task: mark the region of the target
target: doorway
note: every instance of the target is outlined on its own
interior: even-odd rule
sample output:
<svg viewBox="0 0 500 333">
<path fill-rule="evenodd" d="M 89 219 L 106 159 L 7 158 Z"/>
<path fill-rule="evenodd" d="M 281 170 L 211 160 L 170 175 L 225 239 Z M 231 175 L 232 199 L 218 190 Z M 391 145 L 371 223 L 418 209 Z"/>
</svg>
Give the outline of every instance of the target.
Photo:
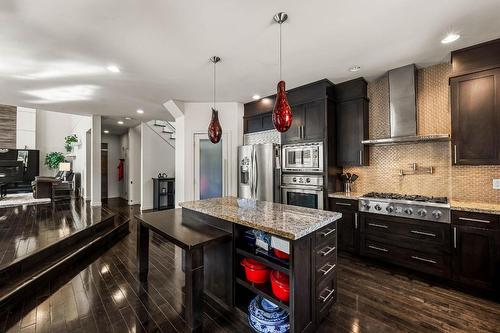
<svg viewBox="0 0 500 333">
<path fill-rule="evenodd" d="M 101 143 L 101 199 L 108 198 L 108 143 Z"/>
<path fill-rule="evenodd" d="M 219 143 L 213 144 L 209 139 L 207 133 L 194 133 L 194 199 L 197 200 L 224 196 L 228 196 L 229 181 L 227 165 L 228 150 L 227 148 L 230 136 L 230 133 L 224 133 L 224 136 Z"/>
</svg>

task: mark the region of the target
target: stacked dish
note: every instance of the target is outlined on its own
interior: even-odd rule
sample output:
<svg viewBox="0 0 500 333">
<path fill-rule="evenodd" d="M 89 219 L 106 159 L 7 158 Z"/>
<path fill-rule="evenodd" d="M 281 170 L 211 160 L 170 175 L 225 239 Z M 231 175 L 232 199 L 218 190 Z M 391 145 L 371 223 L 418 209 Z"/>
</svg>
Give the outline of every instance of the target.
<svg viewBox="0 0 500 333">
<path fill-rule="evenodd" d="M 248 318 L 250 327 L 256 332 L 261 333 L 288 333 L 290 328 L 289 321 L 289 316 L 287 311 L 281 309 L 275 304 L 260 296 L 256 296 L 250 303 L 248 309 Z"/>
</svg>

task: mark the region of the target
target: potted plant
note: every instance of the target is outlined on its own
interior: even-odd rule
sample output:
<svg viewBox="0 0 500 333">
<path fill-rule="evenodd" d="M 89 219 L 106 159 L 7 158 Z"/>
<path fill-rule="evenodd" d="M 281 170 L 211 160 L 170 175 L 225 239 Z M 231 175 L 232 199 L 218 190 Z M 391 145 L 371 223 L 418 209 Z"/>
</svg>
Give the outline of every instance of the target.
<svg viewBox="0 0 500 333">
<path fill-rule="evenodd" d="M 64 137 L 65 143 L 64 147 L 68 153 L 72 151 L 73 147 L 73 143 L 74 144 L 78 142 L 78 138 L 76 134 L 74 134 Z"/>
<path fill-rule="evenodd" d="M 60 163 L 64 162 L 65 161 L 65 157 L 63 153 L 59 152 L 51 152 L 46 154 L 44 164 L 50 169 L 58 169 Z"/>
</svg>

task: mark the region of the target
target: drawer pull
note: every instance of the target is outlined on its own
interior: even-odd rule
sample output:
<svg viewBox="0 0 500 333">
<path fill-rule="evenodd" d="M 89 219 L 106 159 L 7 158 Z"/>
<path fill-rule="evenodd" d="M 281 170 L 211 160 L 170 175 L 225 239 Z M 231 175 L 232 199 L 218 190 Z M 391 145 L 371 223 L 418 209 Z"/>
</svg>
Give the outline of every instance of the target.
<svg viewBox="0 0 500 333">
<path fill-rule="evenodd" d="M 335 232 L 337 230 L 334 228 L 332 229 L 327 229 L 327 231 L 323 231 L 321 234 L 322 237 L 326 237 L 331 234 Z"/>
<path fill-rule="evenodd" d="M 435 264 L 438 263 L 434 260 L 423 258 L 416 256 L 411 256 L 411 258 L 417 260 L 429 263 Z"/>
<path fill-rule="evenodd" d="M 336 266 L 335 264 L 331 264 L 327 263 L 319 270 L 322 274 L 323 272 L 323 276 L 326 275 L 332 271 Z"/>
<path fill-rule="evenodd" d="M 368 247 L 375 250 L 383 252 L 388 252 L 388 250 L 384 248 L 377 247 L 375 246 L 369 245 Z"/>
<path fill-rule="evenodd" d="M 424 232 L 415 230 L 411 230 L 410 232 L 414 234 L 423 235 L 427 236 L 436 237 L 437 235 L 433 233 Z"/>
<path fill-rule="evenodd" d="M 323 302 L 321 303 L 326 303 L 332 296 L 333 295 L 335 290 L 333 289 L 331 290 L 327 288 L 325 288 L 322 293 L 322 295 L 325 291 L 328 292 L 326 296 L 324 296 L 320 295 L 319 299 Z"/>
<path fill-rule="evenodd" d="M 369 226 L 380 228 L 386 229 L 389 227 L 386 225 L 372 223 L 368 223 Z"/>
<path fill-rule="evenodd" d="M 488 224 L 492 222 L 487 220 L 477 219 L 471 218 L 459 217 L 458 219 L 460 220 L 473 222 L 486 223 Z"/>
<path fill-rule="evenodd" d="M 336 247 L 330 247 L 328 246 L 324 248 L 320 251 L 317 253 L 323 256 L 327 256 L 333 252 L 334 250 L 335 252 Z"/>
<path fill-rule="evenodd" d="M 334 204 L 338 205 L 345 206 L 350 206 L 352 205 L 348 203 L 337 202 Z"/>
<path fill-rule="evenodd" d="M 355 223 L 355 229 L 358 229 L 358 213 L 355 213 L 354 215 L 355 219 L 354 221 Z"/>
</svg>

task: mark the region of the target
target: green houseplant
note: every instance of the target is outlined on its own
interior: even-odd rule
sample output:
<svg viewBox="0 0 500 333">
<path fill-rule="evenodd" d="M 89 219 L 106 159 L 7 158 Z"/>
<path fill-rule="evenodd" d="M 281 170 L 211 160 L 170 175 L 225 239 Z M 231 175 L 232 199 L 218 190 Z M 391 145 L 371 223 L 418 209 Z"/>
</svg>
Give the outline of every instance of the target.
<svg viewBox="0 0 500 333">
<path fill-rule="evenodd" d="M 66 150 L 68 153 L 72 151 L 73 145 L 73 144 L 78 142 L 78 138 L 76 134 L 72 134 L 72 135 L 67 136 L 64 138 L 65 142 L 65 144 L 64 146 Z"/>
<path fill-rule="evenodd" d="M 58 169 L 60 163 L 64 162 L 65 161 L 65 157 L 63 153 L 59 152 L 51 152 L 46 154 L 44 164 L 50 169 Z"/>
</svg>

